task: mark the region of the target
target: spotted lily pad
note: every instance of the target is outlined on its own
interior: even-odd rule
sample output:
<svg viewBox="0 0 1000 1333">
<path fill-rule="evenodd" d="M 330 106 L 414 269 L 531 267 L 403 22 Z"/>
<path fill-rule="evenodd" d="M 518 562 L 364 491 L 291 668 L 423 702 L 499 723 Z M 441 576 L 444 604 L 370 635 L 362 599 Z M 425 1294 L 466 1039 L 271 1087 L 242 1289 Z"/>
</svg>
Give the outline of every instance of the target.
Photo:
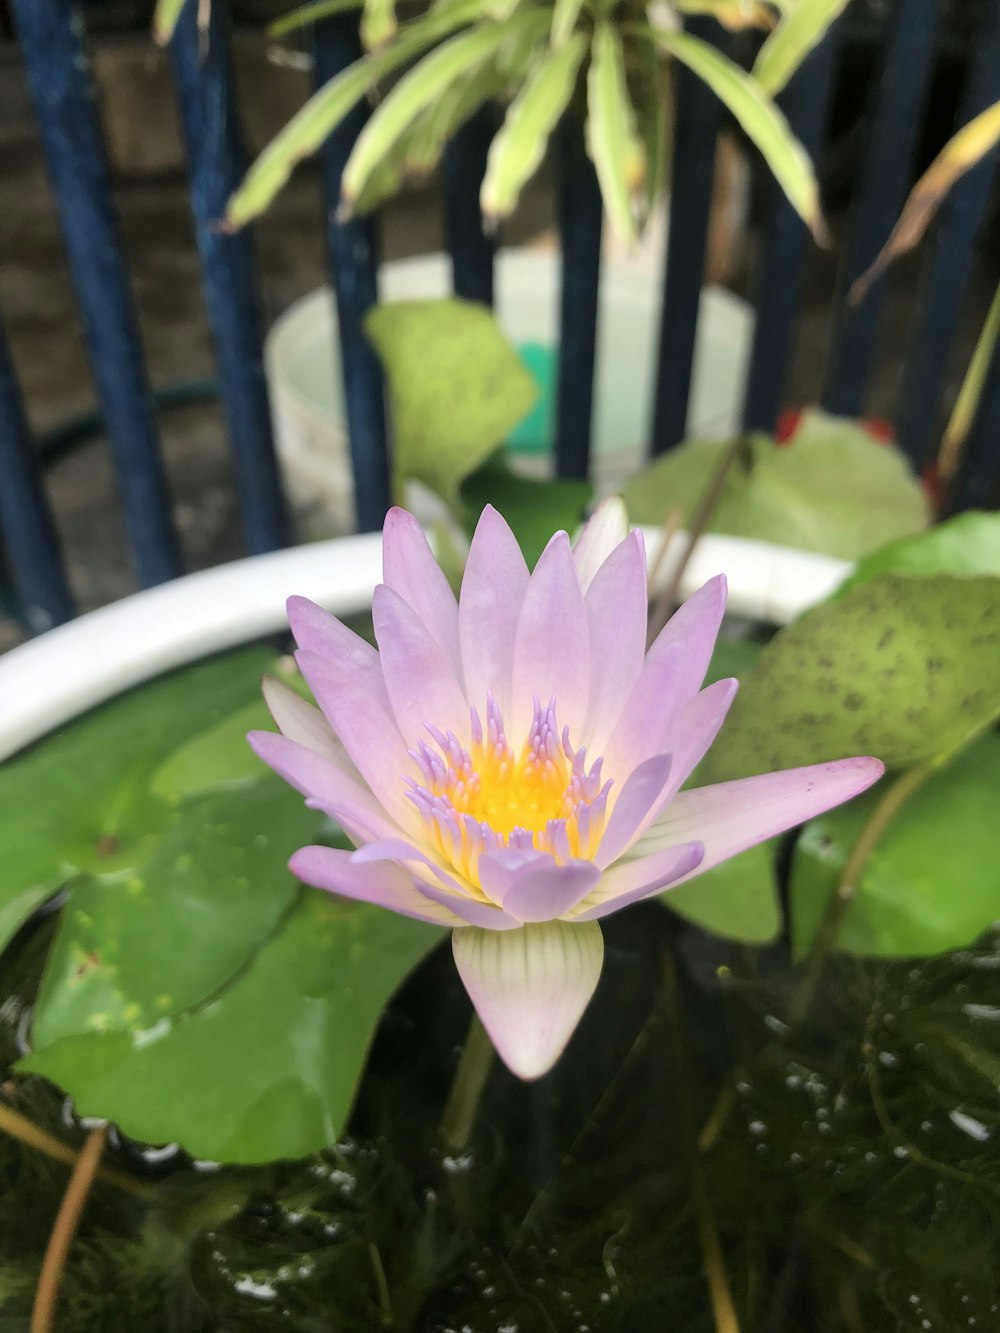
<svg viewBox="0 0 1000 1333">
<path fill-rule="evenodd" d="M 950 573 L 1000 575 L 1000 514 L 969 511 L 953 518 L 924 533 L 895 540 L 865 558 L 834 595 L 839 596 L 880 573 L 893 572 L 916 574 Z"/>
<path fill-rule="evenodd" d="M 775 769 L 871 753 L 894 769 L 949 754 L 972 738 L 1000 713 L 1000 578 L 941 575 L 923 577 L 886 573 L 811 611 L 782 631 L 763 649 L 758 664 L 745 680 L 720 736 L 701 767 L 701 781 L 716 782 Z"/>
</svg>

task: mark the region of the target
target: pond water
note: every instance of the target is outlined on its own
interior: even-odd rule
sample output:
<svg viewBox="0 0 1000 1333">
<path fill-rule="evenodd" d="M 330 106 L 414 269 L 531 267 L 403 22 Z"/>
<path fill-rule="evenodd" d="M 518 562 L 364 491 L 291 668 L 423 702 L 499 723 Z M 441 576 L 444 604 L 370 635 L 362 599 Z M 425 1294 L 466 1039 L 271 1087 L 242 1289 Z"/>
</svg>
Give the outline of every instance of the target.
<svg viewBox="0 0 1000 1333">
<path fill-rule="evenodd" d="M 536 1085 L 522 1085 L 494 1064 L 468 1153 L 442 1158 L 436 1135 L 469 1012 L 445 944 L 426 961 L 397 996 L 379 1031 L 348 1139 L 307 1161 L 250 1170 L 224 1169 L 116 1140 L 107 1161 L 149 1185 L 149 1200 L 98 1182 L 65 1277 L 57 1328 L 67 1333 L 244 1330 L 451 1333 L 592 1333 L 676 1329 L 688 1333 L 951 1333 L 1000 1329 L 1000 1269 L 994 1260 L 1000 1227 L 1000 932 L 954 955 L 897 964 L 834 958 L 809 996 L 782 945 L 754 951 L 713 939 L 650 903 L 608 920 L 606 968 L 595 1000 L 556 1071 Z M 0 1140 L 0 1330 L 26 1329 L 38 1265 L 66 1179 L 66 1168 L 9 1138 Z M 50 927 L 42 920 L 5 955 L 1 977 L 4 1061 L 14 1056 Z M 69 1137 L 61 1095 L 39 1080 L 19 1080 L 16 1095 L 23 1112 Z M 191 1069 L 191 1079 L 211 1079 L 211 1069 Z"/>
</svg>

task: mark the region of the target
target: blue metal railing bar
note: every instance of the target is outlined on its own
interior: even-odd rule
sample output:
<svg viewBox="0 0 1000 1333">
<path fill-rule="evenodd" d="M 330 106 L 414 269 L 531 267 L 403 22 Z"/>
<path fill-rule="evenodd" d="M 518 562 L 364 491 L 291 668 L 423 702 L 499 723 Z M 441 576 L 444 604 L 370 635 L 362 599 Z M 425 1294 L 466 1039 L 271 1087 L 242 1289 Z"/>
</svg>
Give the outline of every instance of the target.
<svg viewBox="0 0 1000 1333">
<path fill-rule="evenodd" d="M 850 307 L 847 297 L 852 285 L 872 264 L 898 218 L 910 184 L 910 171 L 929 86 L 938 26 L 938 0 L 894 0 L 888 27 L 883 70 L 876 92 L 871 134 L 860 178 L 857 204 L 841 278 L 841 290 L 823 400 L 824 408 L 835 414 L 852 417 L 863 415 L 885 285 L 884 277 L 875 279 L 858 308 Z"/>
<path fill-rule="evenodd" d="M 0 520 L 0 534 L 26 623 L 35 634 L 72 618 L 76 612 L 65 571 L 57 535 L 42 484 L 39 462 L 32 442 L 6 339 L 0 328 Z"/>
<path fill-rule="evenodd" d="M 558 477 L 584 479 L 589 476 L 595 378 L 603 203 L 595 168 L 585 152 L 580 126 L 564 124 L 558 137 L 558 221 L 562 245 L 558 369 L 555 417 L 555 466 Z"/>
<path fill-rule="evenodd" d="M 916 468 L 925 464 L 931 449 L 943 379 L 959 318 L 975 253 L 974 244 L 982 226 L 997 175 L 998 148 L 993 150 L 982 162 L 967 173 L 953 187 L 942 206 L 936 226 L 932 251 L 918 299 L 918 322 L 909 355 L 897 415 L 897 435 L 900 445 Z M 983 26 L 974 51 L 955 127 L 960 128 L 1000 98 L 1000 2 L 986 7 Z"/>
<path fill-rule="evenodd" d="M 452 264 L 452 283 L 455 296 L 489 305 L 494 305 L 494 260 L 496 240 L 484 231 L 479 201 L 480 187 L 485 174 L 488 149 L 497 127 L 494 109 L 488 106 L 481 109 L 460 129 L 447 146 L 443 158 L 445 198 L 445 233 Z"/>
<path fill-rule="evenodd" d="M 773 433 L 782 404 L 792 345 L 793 330 L 810 233 L 776 182 L 768 181 L 766 213 L 763 229 L 764 241 L 756 278 L 755 326 L 742 417 L 744 430 Z M 807 152 L 815 158 L 821 144 L 829 111 L 835 66 L 843 29 L 842 20 L 831 29 L 788 84 L 778 102 Z"/>
<path fill-rule="evenodd" d="M 330 267 L 337 308 L 340 346 L 339 365 L 331 365 L 331 374 L 343 374 L 344 396 L 355 492 L 355 505 L 359 531 L 378 531 L 390 503 L 390 472 L 382 371 L 377 357 L 364 332 L 363 319 L 378 300 L 377 276 L 378 254 L 376 224 L 371 215 L 338 221 L 341 178 L 348 156 L 368 114 L 363 102 L 356 107 L 325 142 L 321 154 L 326 210 L 326 228 Z M 321 86 L 360 56 L 362 51 L 356 15 L 346 14 L 316 23 L 313 37 L 315 86 Z"/>
<path fill-rule="evenodd" d="M 663 304 L 655 366 L 655 386 L 651 432 L 651 453 L 659 454 L 681 442 L 685 437 L 700 300 L 705 264 L 707 233 L 714 177 L 716 139 L 722 116 L 722 106 L 710 89 L 685 67 L 677 73 L 676 116 L 670 195 L 670 218 L 665 268 Z M 727 44 L 723 28 L 713 19 L 693 18 L 684 25 L 688 33 L 721 48 Z"/>
<path fill-rule="evenodd" d="M 224 6 L 212 4 L 206 32 L 199 32 L 196 5 L 184 7 L 170 47 L 189 169 L 191 202 L 203 275 L 203 286 L 214 339 L 246 545 L 252 555 L 286 546 L 289 539 L 288 521 L 275 454 L 263 360 L 262 318 L 252 237 L 248 227 L 228 236 L 219 228 L 228 198 L 244 174 L 246 162 L 235 111 L 228 46 L 228 28 Z"/>
<path fill-rule="evenodd" d="M 80 307 L 88 349 L 103 408 L 121 492 L 126 529 L 142 585 L 149 586 L 178 575 L 184 569 L 157 438 L 157 429 L 132 297 L 85 49 L 82 12 L 74 0 L 15 0 L 12 6 L 50 174 L 53 182 L 69 264 Z"/>
</svg>

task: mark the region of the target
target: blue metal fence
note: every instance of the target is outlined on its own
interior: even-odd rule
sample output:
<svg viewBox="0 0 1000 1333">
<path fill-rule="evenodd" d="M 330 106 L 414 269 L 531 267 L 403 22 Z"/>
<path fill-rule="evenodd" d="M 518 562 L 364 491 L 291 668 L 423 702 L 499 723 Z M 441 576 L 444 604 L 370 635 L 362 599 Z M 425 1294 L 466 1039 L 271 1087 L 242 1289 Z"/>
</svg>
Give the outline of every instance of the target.
<svg viewBox="0 0 1000 1333">
<path fill-rule="evenodd" d="M 177 575 L 182 564 L 89 73 L 80 4 L 75 0 L 11 0 L 56 199 L 139 581 L 148 585 Z M 215 224 L 244 165 L 232 94 L 224 6 L 213 4 L 207 40 L 199 37 L 191 4 L 172 42 L 172 58 L 189 166 L 191 198 L 248 551 L 271 550 L 289 538 L 262 369 L 262 322 L 250 233 L 224 235 Z M 835 315 L 835 335 L 824 401 L 831 410 L 862 413 L 882 298 L 878 283 L 858 309 L 847 308 L 845 291 L 882 245 L 904 198 L 937 40 L 936 0 L 895 0 L 885 30 L 879 83 Z M 683 437 L 687 416 L 720 106 L 703 85 L 681 71 L 673 164 L 671 218 L 649 440 L 651 453 L 674 447 Z M 336 214 L 341 171 L 367 113 L 361 105 L 328 141 L 321 156 L 330 262 L 341 336 L 343 378 L 359 528 L 377 529 L 390 500 L 387 436 L 380 371 L 360 325 L 377 298 L 377 226 L 372 219 L 341 220 Z M 561 476 L 585 476 L 589 470 L 602 224 L 599 189 L 578 137 L 566 134 L 559 151 L 558 214 L 563 248 L 555 459 Z M 897 417 L 899 440 L 916 467 L 925 463 L 933 422 L 979 230 L 996 173 L 996 154 L 961 181 L 944 206 L 929 257 Z M 0 537 L 30 625 L 36 631 L 75 613 L 12 367 L 0 332 Z M 781 405 L 808 237 L 783 195 L 770 185 L 757 275 L 756 326 L 743 412 L 746 429 L 772 429 Z M 477 202 L 493 114 L 485 109 L 455 138 L 445 155 L 446 220 L 455 291 L 471 299 L 492 302 L 494 240 L 483 232 Z M 1000 467 L 1000 353 L 994 360 L 953 498 L 956 507 L 985 503 Z M 785 112 L 810 152 L 821 146 L 843 20 L 827 36 L 781 96 Z M 959 112 L 960 124 L 1000 96 L 1000 0 L 988 0 Z M 323 83 L 359 55 L 356 16 L 342 15 L 316 25 L 314 47 L 316 80 Z M 722 47 L 727 36 L 713 21 L 695 17 L 689 29 Z"/>
</svg>

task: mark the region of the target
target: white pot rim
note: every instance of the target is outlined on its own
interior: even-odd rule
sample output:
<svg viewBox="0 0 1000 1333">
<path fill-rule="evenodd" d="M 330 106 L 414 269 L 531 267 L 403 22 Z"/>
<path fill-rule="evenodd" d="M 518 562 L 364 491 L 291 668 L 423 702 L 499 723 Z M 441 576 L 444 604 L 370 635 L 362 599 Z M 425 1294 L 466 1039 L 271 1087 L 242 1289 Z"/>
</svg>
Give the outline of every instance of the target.
<svg viewBox="0 0 1000 1333">
<path fill-rule="evenodd" d="M 381 533 L 336 538 L 240 560 L 185 576 L 126 598 L 56 628 L 0 656 L 0 760 L 9 757 L 76 716 L 139 683 L 203 657 L 280 632 L 287 625 L 285 603 L 291 593 L 308 597 L 340 617 L 365 610 L 381 577 Z M 699 539 L 679 589 L 685 598 L 710 577 L 725 572 L 729 581 L 729 611 L 775 624 L 787 623 L 834 590 L 850 570 L 849 562 L 756 541 L 710 534 Z M 674 534 L 653 588 L 664 583 L 686 549 L 686 533 Z M 644 527 L 652 567 L 658 556 L 661 532 Z"/>
</svg>

